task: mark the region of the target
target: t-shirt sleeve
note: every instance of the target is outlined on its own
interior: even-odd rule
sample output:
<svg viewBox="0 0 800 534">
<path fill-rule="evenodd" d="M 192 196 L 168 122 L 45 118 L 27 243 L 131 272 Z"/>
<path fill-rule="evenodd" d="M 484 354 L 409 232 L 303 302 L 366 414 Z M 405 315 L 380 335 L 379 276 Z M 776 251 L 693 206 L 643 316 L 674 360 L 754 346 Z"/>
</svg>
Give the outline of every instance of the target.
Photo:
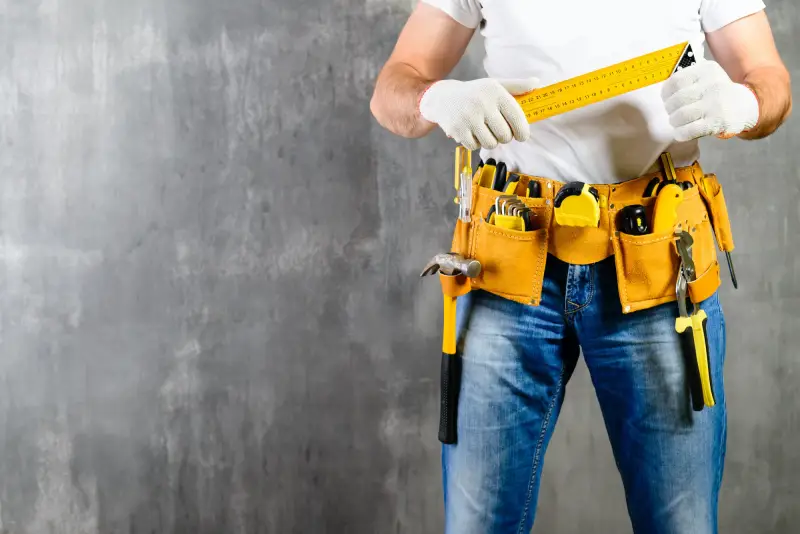
<svg viewBox="0 0 800 534">
<path fill-rule="evenodd" d="M 479 2 L 479 0 L 420 0 L 424 3 L 437 8 L 449 15 L 459 23 L 469 28 L 477 28 L 483 18 Z"/>
<path fill-rule="evenodd" d="M 711 32 L 719 29 L 739 19 L 755 13 L 764 10 L 766 6 L 762 0 L 701 0 L 700 14 L 702 27 L 704 32 Z"/>
</svg>

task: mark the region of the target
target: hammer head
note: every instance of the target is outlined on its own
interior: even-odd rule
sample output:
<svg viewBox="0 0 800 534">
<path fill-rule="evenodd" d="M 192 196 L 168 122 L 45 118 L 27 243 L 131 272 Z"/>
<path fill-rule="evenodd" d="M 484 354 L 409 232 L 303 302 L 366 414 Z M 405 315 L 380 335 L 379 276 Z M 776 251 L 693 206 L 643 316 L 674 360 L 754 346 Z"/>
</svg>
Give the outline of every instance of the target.
<svg viewBox="0 0 800 534">
<path fill-rule="evenodd" d="M 481 268 L 481 263 L 475 260 L 465 258 L 459 254 L 451 253 L 438 254 L 431 259 L 425 267 L 420 276 L 432 275 L 439 271 L 448 276 L 462 274 L 473 279 L 480 274 Z"/>
</svg>

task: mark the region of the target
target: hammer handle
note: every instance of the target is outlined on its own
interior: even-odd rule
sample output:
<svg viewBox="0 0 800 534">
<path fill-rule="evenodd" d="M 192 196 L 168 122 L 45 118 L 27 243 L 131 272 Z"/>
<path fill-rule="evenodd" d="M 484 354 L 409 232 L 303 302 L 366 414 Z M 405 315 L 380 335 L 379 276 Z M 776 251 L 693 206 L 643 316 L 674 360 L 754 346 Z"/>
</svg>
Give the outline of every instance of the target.
<svg viewBox="0 0 800 534">
<path fill-rule="evenodd" d="M 441 442 L 447 444 L 455 443 L 456 437 L 457 402 L 460 385 L 460 359 L 456 353 L 456 298 L 444 294 L 444 306 L 442 352 L 440 387 L 440 420 L 438 437 Z"/>
<path fill-rule="evenodd" d="M 457 414 L 458 394 L 460 386 L 460 359 L 457 355 L 453 354 L 442 353 L 441 368 L 441 378 L 440 417 L 438 439 L 444 444 L 451 444 L 456 443 L 456 426 Z"/>
</svg>

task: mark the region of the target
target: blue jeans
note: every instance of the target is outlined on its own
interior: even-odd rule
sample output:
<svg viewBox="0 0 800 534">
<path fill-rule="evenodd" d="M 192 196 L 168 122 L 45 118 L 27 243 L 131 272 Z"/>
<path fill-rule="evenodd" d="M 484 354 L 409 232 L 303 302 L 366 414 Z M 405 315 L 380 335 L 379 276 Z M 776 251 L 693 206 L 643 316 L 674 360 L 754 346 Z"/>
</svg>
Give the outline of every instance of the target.
<svg viewBox="0 0 800 534">
<path fill-rule="evenodd" d="M 522 305 L 479 290 L 459 299 L 458 307 L 462 376 L 458 408 L 458 443 L 442 446 L 446 534 L 529 534 L 534 521 L 543 459 L 563 402 L 566 387 L 582 349 L 589 370 L 624 487 L 629 515 L 635 534 L 716 534 L 718 496 L 722 478 L 726 437 L 726 412 L 723 381 L 725 325 L 717 294 L 700 304 L 707 314 L 708 348 L 717 406 L 693 412 L 687 388 L 686 369 L 675 322 L 679 310 L 675 302 L 626 315 L 621 314 L 613 257 L 593 265 L 568 265 L 548 255 L 541 305 L 535 307 Z"/>
</svg>

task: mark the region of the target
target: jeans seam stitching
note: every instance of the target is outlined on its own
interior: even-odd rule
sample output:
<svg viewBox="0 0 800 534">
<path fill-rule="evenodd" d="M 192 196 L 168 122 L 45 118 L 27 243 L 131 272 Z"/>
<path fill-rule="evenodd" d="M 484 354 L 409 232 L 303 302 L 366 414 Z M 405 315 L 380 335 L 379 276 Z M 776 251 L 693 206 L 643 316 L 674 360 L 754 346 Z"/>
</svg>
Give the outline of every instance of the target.
<svg viewBox="0 0 800 534">
<path fill-rule="evenodd" d="M 565 312 L 566 315 L 571 315 L 575 313 L 584 309 L 589 306 L 590 302 L 587 302 L 579 307 L 572 310 L 566 311 Z"/>
<path fill-rule="evenodd" d="M 522 534 L 525 521 L 527 517 L 532 497 L 532 492 L 535 478 L 539 467 L 541 456 L 541 451 L 545 436 L 550 426 L 550 420 L 557 400 L 562 390 L 565 371 L 565 367 L 562 362 L 558 383 L 544 419 L 534 455 L 525 505 L 518 529 L 518 534 Z"/>
<path fill-rule="evenodd" d="M 588 289 L 589 287 L 589 294 L 587 300 L 584 304 L 580 305 L 569 300 L 570 299 L 565 299 L 567 303 L 572 304 L 579 307 L 572 310 L 567 310 L 565 305 L 564 313 L 567 316 L 574 314 L 584 309 L 589 306 L 592 302 L 595 290 L 594 283 L 594 266 L 592 265 L 588 267 L 590 267 L 591 271 L 591 275 L 589 278 Z"/>
<path fill-rule="evenodd" d="M 571 313 L 568 305 L 571 302 L 569 298 L 570 296 L 570 290 L 571 282 L 573 275 L 572 266 L 570 265 L 567 269 L 567 274 L 565 286 L 564 291 L 565 294 L 564 311 L 565 316 L 567 316 Z"/>
</svg>

